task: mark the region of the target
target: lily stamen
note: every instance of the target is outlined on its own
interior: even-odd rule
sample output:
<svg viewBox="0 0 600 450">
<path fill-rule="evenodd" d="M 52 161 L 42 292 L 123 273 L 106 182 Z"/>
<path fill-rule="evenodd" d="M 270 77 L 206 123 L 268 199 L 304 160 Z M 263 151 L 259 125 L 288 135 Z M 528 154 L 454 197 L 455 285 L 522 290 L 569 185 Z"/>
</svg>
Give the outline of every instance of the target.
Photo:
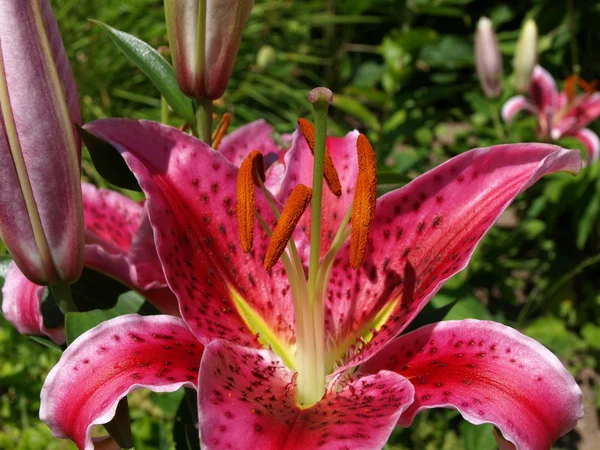
<svg viewBox="0 0 600 450">
<path fill-rule="evenodd" d="M 369 227 L 374 216 L 375 210 L 377 182 L 377 176 L 375 156 L 372 146 L 364 134 L 360 134 L 357 141 L 358 165 L 359 169 L 355 191 L 353 210 L 349 260 L 350 264 L 354 269 L 358 269 L 364 257 L 366 247 L 368 240 Z"/>
<path fill-rule="evenodd" d="M 342 192 L 338 174 L 331 157 L 329 151 L 325 148 L 324 164 L 323 171 L 324 178 L 331 192 L 335 195 L 339 197 Z M 308 120 L 300 118 L 298 121 L 298 126 L 308 145 L 314 156 L 315 138 L 315 128 Z"/>
<path fill-rule="evenodd" d="M 212 135 L 212 147 L 216 150 L 218 149 L 223 138 L 227 132 L 231 121 L 231 115 L 226 111 L 221 118 L 214 131 Z"/>
<path fill-rule="evenodd" d="M 256 201 L 254 186 L 260 186 L 259 179 L 263 182 L 265 178 L 263 154 L 258 151 L 253 151 L 243 161 L 238 173 L 236 189 L 237 207 L 237 216 L 240 242 L 244 252 L 249 252 L 252 248 L 254 232 L 254 216 Z"/>
<path fill-rule="evenodd" d="M 293 189 L 284 208 L 278 221 L 272 237 L 265 257 L 264 266 L 267 270 L 273 267 L 281 256 L 291 238 L 294 231 L 301 217 L 308 206 L 312 197 L 312 190 L 304 185 L 300 184 Z"/>
</svg>

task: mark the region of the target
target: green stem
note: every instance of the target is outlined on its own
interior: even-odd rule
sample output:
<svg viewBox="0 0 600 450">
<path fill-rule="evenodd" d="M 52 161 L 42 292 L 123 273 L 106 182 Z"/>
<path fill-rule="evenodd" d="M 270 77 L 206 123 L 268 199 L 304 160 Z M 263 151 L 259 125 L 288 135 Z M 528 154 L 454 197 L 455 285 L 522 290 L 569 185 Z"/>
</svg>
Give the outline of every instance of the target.
<svg viewBox="0 0 600 450">
<path fill-rule="evenodd" d="M 323 302 L 317 298 L 318 291 L 317 286 L 320 258 L 323 179 L 326 133 L 327 110 L 329 105 L 327 101 L 320 99 L 313 103 L 315 126 L 315 136 L 314 159 L 311 212 L 310 249 L 308 288 L 308 316 L 311 322 L 312 328 L 310 335 L 313 340 L 314 358 L 310 367 L 306 368 L 313 373 L 307 374 L 309 387 L 305 398 L 306 404 L 312 404 L 319 400 L 324 393 L 325 383 L 324 359 L 325 355 L 324 319 Z"/>
<path fill-rule="evenodd" d="M 196 129 L 199 139 L 206 143 L 210 146 L 212 143 L 212 117 L 213 105 L 210 99 L 197 100 L 196 120 L 197 119 Z"/>
<path fill-rule="evenodd" d="M 507 142 L 507 137 L 500 119 L 500 110 L 494 102 L 491 106 L 492 112 L 492 119 L 497 137 L 503 142 Z"/>
<path fill-rule="evenodd" d="M 65 315 L 69 312 L 77 312 L 78 310 L 73 300 L 71 290 L 71 285 L 67 284 L 60 284 L 58 285 L 53 285 L 49 286 L 49 288 L 54 298 L 54 299 L 62 313 Z"/>
</svg>

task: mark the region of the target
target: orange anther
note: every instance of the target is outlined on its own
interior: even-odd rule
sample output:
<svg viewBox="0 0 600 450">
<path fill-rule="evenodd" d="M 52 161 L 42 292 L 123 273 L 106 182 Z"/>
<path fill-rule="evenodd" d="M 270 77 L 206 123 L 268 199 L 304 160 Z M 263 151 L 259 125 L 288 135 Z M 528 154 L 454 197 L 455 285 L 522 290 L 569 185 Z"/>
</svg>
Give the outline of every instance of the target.
<svg viewBox="0 0 600 450">
<path fill-rule="evenodd" d="M 227 112 L 225 112 L 222 117 L 213 133 L 212 138 L 212 146 L 216 151 L 219 147 L 221 142 L 227 131 L 231 121 L 231 115 Z"/>
<path fill-rule="evenodd" d="M 273 267 L 280 258 L 296 227 L 301 217 L 311 201 L 312 195 L 312 189 L 300 184 L 293 189 L 288 199 L 280 216 L 270 241 L 264 261 L 264 266 L 267 270 Z"/>
<path fill-rule="evenodd" d="M 240 241 L 243 251 L 247 253 L 252 249 L 254 229 L 254 215 L 256 200 L 254 186 L 260 186 L 258 178 L 259 176 L 263 182 L 265 178 L 263 154 L 258 151 L 253 151 L 245 158 L 240 167 L 237 179 L 237 192 L 236 196 L 237 200 L 237 215 Z"/>
<path fill-rule="evenodd" d="M 342 192 L 340 181 L 332 159 L 327 148 L 325 148 L 324 165 L 324 178 L 331 192 L 335 195 L 339 197 Z M 305 119 L 300 118 L 298 121 L 299 128 L 305 138 L 310 149 L 314 156 L 315 136 L 315 129 L 311 122 Z"/>
<path fill-rule="evenodd" d="M 568 103 L 570 103 L 574 100 L 575 94 L 575 88 L 578 81 L 578 77 L 575 73 L 566 78 L 564 84 L 564 89 L 567 95 Z"/>
<path fill-rule="evenodd" d="M 360 134 L 357 140 L 358 168 L 358 174 L 354 197 L 353 210 L 351 222 L 352 226 L 351 231 L 349 263 L 354 269 L 358 269 L 364 257 L 365 251 L 368 241 L 368 235 L 371 222 L 374 217 L 376 201 L 377 179 L 377 174 L 375 154 L 370 143 L 365 135 Z"/>
<path fill-rule="evenodd" d="M 591 93 L 596 91 L 598 86 L 598 80 L 592 80 L 591 82 L 587 82 L 579 77 L 578 85 L 587 93 Z"/>
</svg>

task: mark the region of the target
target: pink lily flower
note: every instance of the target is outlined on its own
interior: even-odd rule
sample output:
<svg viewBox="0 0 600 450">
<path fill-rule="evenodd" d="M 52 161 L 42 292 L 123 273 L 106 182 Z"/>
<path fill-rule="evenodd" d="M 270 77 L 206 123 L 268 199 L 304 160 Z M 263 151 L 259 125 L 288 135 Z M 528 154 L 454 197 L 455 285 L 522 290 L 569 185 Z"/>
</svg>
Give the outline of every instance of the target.
<svg viewBox="0 0 600 450">
<path fill-rule="evenodd" d="M 502 109 L 502 116 L 505 122 L 511 122 L 516 114 L 521 111 L 525 111 L 538 117 L 538 134 L 541 139 L 556 141 L 564 136 L 571 136 L 581 141 L 588 153 L 587 163 L 592 163 L 600 158 L 600 140 L 596 134 L 585 126 L 600 116 L 600 92 L 595 92 L 590 89 L 580 95 L 574 95 L 574 86 L 564 86 L 567 90 L 559 92 L 554 79 L 545 69 L 538 65 L 534 70 L 528 97 L 520 95 L 514 96 L 505 103 Z"/>
<path fill-rule="evenodd" d="M 167 286 L 154 244 L 153 235 L 145 207 L 116 192 L 99 188 L 87 183 L 82 183 L 84 218 L 86 242 L 84 256 L 84 266 L 109 276 L 143 295 L 163 313 L 179 316 L 179 310 L 175 296 Z M 45 288 L 28 280 L 15 264 L 11 263 L 8 270 L 2 292 L 2 311 L 7 320 L 21 333 L 48 337 L 59 345 L 65 342 L 64 327 L 48 329 L 44 324 L 41 308 Z"/>
<path fill-rule="evenodd" d="M 0 179 L 0 235 L 16 263 L 29 279 L 40 284 L 73 283 L 81 274 L 83 263 L 83 216 L 81 208 L 80 173 L 81 146 L 74 124 L 81 123 L 77 92 L 70 66 L 61 40 L 59 30 L 48 0 L 4 0 L 0 4 L 0 165 L 2 172 Z"/>
<path fill-rule="evenodd" d="M 471 320 L 436 323 L 399 336 L 447 279 L 465 267 L 479 241 L 514 197 L 546 174 L 558 171 L 577 172 L 581 165 L 579 153 L 544 144 L 514 144 L 475 149 L 455 157 L 403 187 L 378 199 L 372 212 L 367 203 L 374 184 L 372 151 L 365 137 L 355 131 L 326 141 L 332 163 L 339 171 L 340 196 L 324 188 L 322 212 L 306 209 L 306 186 L 312 183 L 313 158 L 304 136 L 297 130 L 283 163 L 275 163 L 270 170 L 285 168 L 273 194 L 262 188 L 244 188 L 259 157 L 255 152 L 238 167 L 197 139 L 175 129 L 149 121 L 106 119 L 88 124 L 85 129 L 117 147 L 144 190 L 158 253 L 170 288 L 177 295 L 182 317 L 126 315 L 106 322 L 77 338 L 50 373 L 42 390 L 40 416 L 57 437 L 70 438 L 82 449 L 91 449 L 93 426 L 110 421 L 121 398 L 141 387 L 164 393 L 185 386 L 198 390 L 200 440 L 204 449 L 381 449 L 395 425 L 408 426 L 420 410 L 436 407 L 455 408 L 471 423 L 493 422 L 504 438 L 521 449 L 544 449 L 574 427 L 583 413 L 580 388 L 556 357 L 539 343 L 497 322 Z M 311 214 L 321 214 L 321 250 L 316 284 L 310 292 L 306 272 L 311 250 L 308 241 Z M 352 215 L 357 227 L 373 212 L 370 230 L 356 250 L 347 230 L 352 205 L 366 214 Z M 261 220 L 250 229 L 239 218 L 252 197 Z M 266 260 L 283 228 L 289 240 L 279 259 Z M 239 239 L 253 233 L 250 252 L 242 251 Z M 279 211 L 286 205 L 278 221 L 270 204 Z M 278 222 L 271 239 L 266 230 Z M 329 175 L 328 183 L 336 193 L 334 180 Z"/>
</svg>

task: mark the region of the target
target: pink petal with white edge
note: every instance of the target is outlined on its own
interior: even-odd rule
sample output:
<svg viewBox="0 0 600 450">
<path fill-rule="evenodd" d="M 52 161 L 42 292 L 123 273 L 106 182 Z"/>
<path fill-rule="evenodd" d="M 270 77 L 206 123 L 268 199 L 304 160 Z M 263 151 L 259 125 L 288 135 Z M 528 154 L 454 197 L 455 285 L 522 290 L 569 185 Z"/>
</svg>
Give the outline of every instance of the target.
<svg viewBox="0 0 600 450">
<path fill-rule="evenodd" d="M 359 134 L 356 130 L 348 133 L 344 138 L 328 137 L 326 141 L 327 147 L 338 173 L 342 189 L 342 196 L 335 197 L 324 182 L 321 224 L 321 257 L 327 252 L 347 212 L 353 203 L 354 191 L 358 172 L 357 151 L 357 139 Z M 313 156 L 304 138 L 299 131 L 295 131 L 291 147 L 285 156 L 285 173 L 277 199 L 284 204 L 291 192 L 299 183 L 312 187 L 313 169 Z M 308 236 L 310 230 L 311 212 L 308 208 L 299 223 Z"/>
<path fill-rule="evenodd" d="M 326 328 L 340 349 L 340 356 L 346 353 L 347 346 L 354 344 L 357 336 L 369 331 L 368 324 L 387 307 L 390 311 L 389 316 L 376 320 L 380 325 L 378 333 L 348 365 L 354 365 L 369 357 L 403 330 L 421 310 L 447 279 L 465 267 L 480 240 L 514 198 L 544 175 L 559 171 L 578 172 L 581 166 L 580 152 L 545 144 L 510 144 L 472 150 L 457 156 L 419 177 L 401 189 L 389 193 L 378 199 L 363 263 L 357 271 L 353 271 L 348 264 L 349 245 L 345 244 L 334 263 L 330 279 L 326 310 Z"/>
<path fill-rule="evenodd" d="M 360 450 L 379 449 L 384 445 L 401 414 L 412 403 L 414 392 L 412 385 L 403 377 L 393 372 L 385 371 L 351 380 L 338 393 L 330 392 L 319 402 L 311 407 L 302 410 L 296 405 L 294 374 L 285 368 L 279 359 L 267 350 L 256 350 L 237 346 L 221 341 L 215 341 L 206 347 L 200 370 L 199 399 L 199 423 L 202 447 L 207 450 L 230 448 L 272 450 L 328 449 L 350 448 Z"/>
<path fill-rule="evenodd" d="M 582 142 L 587 152 L 587 163 L 592 164 L 600 158 L 600 140 L 597 134 L 591 130 L 586 128 L 583 128 L 573 133 L 572 136 Z"/>
<path fill-rule="evenodd" d="M 34 284 L 26 278 L 13 261 L 9 265 L 4 284 L 2 288 L 2 311 L 5 317 L 21 334 L 30 335 L 35 335 L 48 337 L 58 345 L 62 345 L 66 340 L 63 328 L 49 329 L 44 326 L 41 308 L 45 287 Z"/>
<path fill-rule="evenodd" d="M 239 234 L 235 212 L 237 168 L 221 155 L 200 141 L 174 128 L 153 122 L 121 119 L 105 119 L 86 125 L 86 130 L 112 143 L 121 153 L 138 180 L 146 195 L 150 220 L 153 226 L 157 248 L 169 286 L 177 296 L 182 316 L 204 345 L 215 339 L 225 339 L 249 346 L 258 346 L 256 336 L 238 310 L 234 290 L 245 302 L 270 328 L 276 338 L 291 345 L 295 338 L 293 309 L 289 284 L 281 262 L 268 272 L 262 266 L 269 238 L 256 221 L 254 232 L 254 249 L 247 254 L 243 253 L 238 238 Z M 274 217 L 260 190 L 256 187 L 257 209 L 268 224 L 274 224 Z"/>
<path fill-rule="evenodd" d="M 261 119 L 245 125 L 232 132 L 224 137 L 218 151 L 237 167 L 239 167 L 248 154 L 255 150 L 259 150 L 265 156 L 271 153 L 278 155 L 280 151 L 272 136 L 273 132 L 273 128 Z"/>
<path fill-rule="evenodd" d="M 512 97 L 504 103 L 501 112 L 502 117 L 505 122 L 511 122 L 516 114 L 521 111 L 526 111 L 532 114 L 537 114 L 537 108 L 527 99 L 521 95 L 516 96 Z"/>
<path fill-rule="evenodd" d="M 529 97 L 532 102 L 542 114 L 546 114 L 550 112 L 556 112 L 558 100 L 558 93 L 555 80 L 543 67 L 537 65 L 533 72 L 532 80 L 529 91 Z"/>
<path fill-rule="evenodd" d="M 134 390 L 147 388 L 155 392 L 172 392 L 184 386 L 192 388 L 197 387 L 198 373 L 203 348 L 181 319 L 168 316 L 150 316 L 126 315 L 105 322 L 81 335 L 68 347 L 57 364 L 48 375 L 41 393 L 40 417 L 57 437 L 72 439 L 80 449 L 90 450 L 94 448 L 91 437 L 94 425 L 108 423 L 114 416 L 119 400 Z"/>
<path fill-rule="evenodd" d="M 397 339 L 360 367 L 360 373 L 374 373 L 384 369 L 394 371 L 411 380 L 415 389 L 415 401 L 400 419 L 400 425 L 407 427 L 420 410 L 438 407 L 458 409 L 465 419 L 474 424 L 491 423 L 500 429 L 504 437 L 522 450 L 548 449 L 561 436 L 572 430 L 583 415 L 582 394 L 575 380 L 552 353 L 536 341 L 506 326 L 491 321 L 464 320 L 443 322 L 425 326 Z"/>
</svg>

